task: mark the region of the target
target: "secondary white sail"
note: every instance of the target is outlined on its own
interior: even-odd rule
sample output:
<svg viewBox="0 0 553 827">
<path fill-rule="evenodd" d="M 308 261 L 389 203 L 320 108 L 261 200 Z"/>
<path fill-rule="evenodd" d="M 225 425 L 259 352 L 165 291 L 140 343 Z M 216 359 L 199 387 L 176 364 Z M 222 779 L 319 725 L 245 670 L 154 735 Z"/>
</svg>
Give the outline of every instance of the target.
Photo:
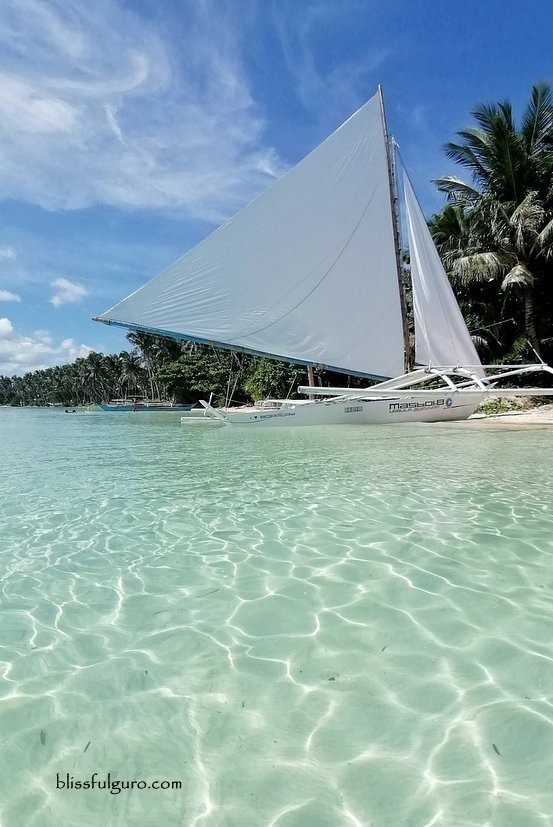
<svg viewBox="0 0 553 827">
<path fill-rule="evenodd" d="M 428 227 L 407 175 L 403 174 L 404 183 L 410 255 L 415 328 L 415 355 L 417 364 L 441 366 L 476 366 L 475 373 L 483 377 L 484 372 Z"/>
<path fill-rule="evenodd" d="M 388 377 L 403 373 L 404 355 L 400 301 L 397 281 L 386 150 L 379 98 L 376 94 L 335 132 L 263 194 L 146 285 L 98 318 L 104 322 L 275 356 L 290 361 L 318 364 L 350 373 Z"/>
</svg>

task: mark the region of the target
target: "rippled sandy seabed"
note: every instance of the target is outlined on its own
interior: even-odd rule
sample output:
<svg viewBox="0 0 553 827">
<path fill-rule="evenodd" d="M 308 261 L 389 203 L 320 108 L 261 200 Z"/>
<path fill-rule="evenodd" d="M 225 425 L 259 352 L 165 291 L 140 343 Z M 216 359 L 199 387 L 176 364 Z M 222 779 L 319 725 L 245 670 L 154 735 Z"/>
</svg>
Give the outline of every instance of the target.
<svg viewBox="0 0 553 827">
<path fill-rule="evenodd" d="M 316 827 L 325 825 L 542 827 L 553 822 L 553 532 L 552 429 L 393 427 L 190 432 L 172 414 L 92 414 L 0 409 L 0 568 L 2 575 L 0 638 L 0 822 L 3 827 L 66 825 L 174 825 Z M 120 791 L 56 789 L 56 774 L 85 782 L 96 771 L 98 780 L 180 780 L 181 791 L 141 789 Z"/>
</svg>

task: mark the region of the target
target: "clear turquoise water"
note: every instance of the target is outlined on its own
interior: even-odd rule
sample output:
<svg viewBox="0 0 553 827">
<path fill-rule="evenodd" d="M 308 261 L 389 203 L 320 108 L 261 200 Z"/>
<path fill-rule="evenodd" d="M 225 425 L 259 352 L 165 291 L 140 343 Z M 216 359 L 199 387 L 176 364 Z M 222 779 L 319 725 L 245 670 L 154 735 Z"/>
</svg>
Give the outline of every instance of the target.
<svg viewBox="0 0 553 827">
<path fill-rule="evenodd" d="M 553 822 L 553 527 L 552 430 L 445 427 L 337 428 L 251 432 L 227 429 L 200 432 L 182 429 L 177 416 L 0 409 L 0 599 L 0 822 L 3 827 L 66 825 L 174 825 L 316 827 L 329 825 L 542 827 Z M 57 790 L 56 776 L 85 782 L 96 771 L 98 780 L 180 780 L 181 790 Z"/>
</svg>

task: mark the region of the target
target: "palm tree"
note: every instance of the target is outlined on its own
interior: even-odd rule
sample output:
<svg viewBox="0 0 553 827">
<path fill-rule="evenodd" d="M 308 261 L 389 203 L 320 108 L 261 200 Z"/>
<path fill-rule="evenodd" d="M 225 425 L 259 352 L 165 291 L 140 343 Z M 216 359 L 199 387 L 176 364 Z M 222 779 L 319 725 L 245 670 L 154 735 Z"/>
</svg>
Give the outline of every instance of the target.
<svg viewBox="0 0 553 827">
<path fill-rule="evenodd" d="M 130 331 L 126 337 L 135 347 L 140 357 L 142 363 L 147 373 L 151 399 L 159 398 L 159 387 L 156 391 L 153 366 L 154 362 L 154 354 L 152 346 L 153 337 L 146 333 L 139 331 Z"/>
<path fill-rule="evenodd" d="M 144 368 L 143 370 L 141 359 L 136 352 L 123 351 L 119 354 L 120 366 L 121 385 L 125 390 L 126 395 L 134 393 L 139 387 L 143 394 L 146 378 Z"/>
<path fill-rule="evenodd" d="M 474 204 L 483 194 L 499 202 L 521 203 L 529 191 L 536 191 L 539 198 L 550 203 L 553 196 L 553 101 L 549 85 L 541 83 L 533 87 L 530 102 L 524 115 L 519 129 L 515 126 L 510 103 L 482 104 L 472 112 L 479 126 L 461 130 L 458 134 L 462 139 L 460 143 L 450 142 L 445 147 L 447 156 L 469 170 L 474 181 L 470 185 L 458 178 L 450 176 L 438 180 L 439 188 L 448 193 L 453 203 Z"/>
<path fill-rule="evenodd" d="M 161 394 L 159 376 L 168 365 L 178 359 L 183 354 L 183 348 L 180 342 L 170 338 L 157 336 L 138 331 L 132 331 L 127 334 L 127 338 L 136 348 L 147 373 L 151 398 L 160 398 Z"/>
<path fill-rule="evenodd" d="M 90 402 L 101 402 L 104 397 L 109 395 L 110 386 L 106 370 L 105 358 L 101 353 L 91 352 L 86 358 L 78 359 L 75 364 L 78 370 L 79 381 L 81 385 L 83 393 L 83 401 Z"/>
<path fill-rule="evenodd" d="M 523 302 L 525 335 L 536 353 L 541 354 L 540 341 L 536 327 L 535 300 L 537 294 L 545 307 L 552 304 L 551 263 L 553 259 L 553 101 L 550 89 L 545 83 L 533 87 L 530 103 L 517 129 L 509 102 L 478 106 L 473 113 L 478 125 L 458 132 L 461 141 L 448 143 L 445 148 L 449 157 L 470 171 L 472 180 L 468 183 L 454 176 L 437 179 L 438 188 L 447 194 L 448 206 L 430 223 L 434 239 L 452 278 L 465 282 L 500 280 L 500 291 L 520 296 Z"/>
</svg>

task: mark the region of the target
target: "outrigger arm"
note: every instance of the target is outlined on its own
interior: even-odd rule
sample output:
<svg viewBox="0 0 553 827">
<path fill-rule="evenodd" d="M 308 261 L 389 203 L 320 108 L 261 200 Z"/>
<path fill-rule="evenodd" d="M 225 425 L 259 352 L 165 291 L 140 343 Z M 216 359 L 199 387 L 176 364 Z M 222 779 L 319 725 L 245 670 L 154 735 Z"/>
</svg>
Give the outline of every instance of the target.
<svg viewBox="0 0 553 827">
<path fill-rule="evenodd" d="M 477 366 L 462 367 L 458 366 L 431 366 L 417 369 L 398 377 L 361 389 L 355 389 L 340 387 L 323 387 L 309 388 L 303 385 L 298 388 L 298 393 L 308 393 L 318 396 L 340 397 L 346 399 L 364 399 L 388 397 L 410 397 L 434 395 L 441 396 L 445 392 L 455 393 L 462 390 L 464 394 L 511 397 L 530 396 L 553 396 L 553 388 L 507 388 L 497 387 L 497 381 L 526 374 L 543 372 L 553 375 L 553 368 L 543 363 L 526 365 L 511 370 L 509 365 L 482 365 L 487 371 L 503 370 L 499 373 L 490 373 L 483 377 L 475 373 Z M 417 390 L 413 387 L 433 379 L 440 379 L 444 384 L 437 388 Z M 453 379 L 464 379 L 455 383 Z"/>
</svg>

